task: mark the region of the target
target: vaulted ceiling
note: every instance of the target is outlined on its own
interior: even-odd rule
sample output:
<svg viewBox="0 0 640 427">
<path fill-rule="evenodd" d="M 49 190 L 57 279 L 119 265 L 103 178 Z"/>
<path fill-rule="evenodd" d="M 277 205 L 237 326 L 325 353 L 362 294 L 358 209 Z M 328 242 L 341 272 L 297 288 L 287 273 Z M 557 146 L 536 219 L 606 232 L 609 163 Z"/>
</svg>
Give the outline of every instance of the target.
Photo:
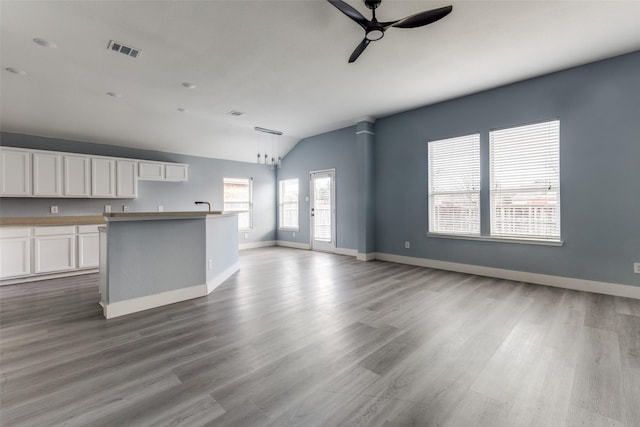
<svg viewBox="0 0 640 427">
<path fill-rule="evenodd" d="M 377 11 L 378 20 L 390 21 L 425 10 L 453 4 L 453 13 L 432 25 L 413 29 L 388 29 L 383 39 L 372 43 L 353 65 L 346 62 L 365 32 L 326 1 L 219 0 L 203 1 L 0 1 L 1 127 L 5 131 L 252 162 L 260 145 L 283 156 L 302 138 L 353 124 L 363 116 L 379 117 L 640 49 L 640 1 L 414 1 L 384 0 Z M 110 39 L 141 50 L 136 58 L 107 49 Z M 282 137 L 267 137 L 254 131 L 255 126 L 283 131 Z M 366 17 L 372 16 L 362 1 L 348 1 Z M 33 42 L 38 37 L 56 45 L 50 48 Z M 227 114 L 233 110 L 244 113 L 239 116 Z"/>
</svg>

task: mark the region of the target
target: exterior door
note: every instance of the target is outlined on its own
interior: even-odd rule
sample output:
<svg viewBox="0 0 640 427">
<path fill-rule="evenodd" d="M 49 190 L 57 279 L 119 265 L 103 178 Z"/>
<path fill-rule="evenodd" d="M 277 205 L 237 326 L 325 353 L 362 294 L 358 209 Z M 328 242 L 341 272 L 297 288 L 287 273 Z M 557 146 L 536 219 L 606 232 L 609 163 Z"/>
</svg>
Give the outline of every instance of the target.
<svg viewBox="0 0 640 427">
<path fill-rule="evenodd" d="M 335 195 L 335 169 L 329 170 L 310 172 L 311 216 L 311 249 L 316 250 L 330 252 L 334 252 L 336 247 L 336 231 L 335 220 L 336 216 Z"/>
</svg>

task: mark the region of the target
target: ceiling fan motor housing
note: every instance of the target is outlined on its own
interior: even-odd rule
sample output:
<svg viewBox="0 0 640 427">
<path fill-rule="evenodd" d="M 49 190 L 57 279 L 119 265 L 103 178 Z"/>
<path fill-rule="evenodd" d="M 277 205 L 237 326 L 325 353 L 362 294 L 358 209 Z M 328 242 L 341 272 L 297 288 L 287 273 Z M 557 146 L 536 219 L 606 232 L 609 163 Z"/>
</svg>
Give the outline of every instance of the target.
<svg viewBox="0 0 640 427">
<path fill-rule="evenodd" d="M 364 0 L 364 2 L 367 8 L 374 10 L 380 5 L 381 1 L 382 0 Z"/>
</svg>

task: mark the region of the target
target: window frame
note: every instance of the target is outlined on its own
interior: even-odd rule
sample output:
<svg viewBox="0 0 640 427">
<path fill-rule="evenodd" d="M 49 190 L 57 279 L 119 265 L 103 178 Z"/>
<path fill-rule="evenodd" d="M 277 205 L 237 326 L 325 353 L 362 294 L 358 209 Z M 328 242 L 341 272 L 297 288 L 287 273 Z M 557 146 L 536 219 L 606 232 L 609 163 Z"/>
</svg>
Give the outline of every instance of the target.
<svg viewBox="0 0 640 427">
<path fill-rule="evenodd" d="M 457 237 L 465 236 L 470 237 L 480 237 L 482 230 L 481 191 L 481 152 L 480 148 L 481 138 L 480 133 L 474 133 L 465 135 L 428 141 L 427 146 L 428 178 L 427 176 L 428 188 L 427 196 L 428 202 L 428 214 L 427 235 L 444 237 L 448 236 Z M 451 144 L 458 142 L 464 142 L 472 146 L 466 150 L 474 151 L 472 161 L 476 163 L 470 166 L 476 169 L 470 172 L 472 179 L 472 189 L 467 191 L 450 189 L 449 191 L 434 191 L 434 182 L 435 170 L 432 147 L 434 147 L 438 144 Z M 477 228 L 477 232 L 471 231 L 457 232 L 441 229 L 437 230 L 433 227 L 436 215 L 435 211 L 434 198 L 437 196 L 458 195 L 466 194 L 475 196 L 477 205 L 477 212 L 473 226 Z M 451 162 L 451 157 L 440 160 L 447 162 Z M 447 156 L 452 156 L 457 153 L 451 151 Z"/>
<path fill-rule="evenodd" d="M 238 221 L 238 231 L 252 231 L 254 227 L 253 216 L 253 178 L 223 177 L 223 208 L 224 212 L 231 212 L 238 213 L 238 216 L 243 213 L 248 213 L 249 221 L 249 227 L 241 227 L 240 221 Z M 245 181 L 248 187 L 249 199 L 248 201 L 229 201 L 225 200 L 225 186 L 228 184 L 237 184 L 241 181 Z M 238 204 L 241 203 L 247 203 L 250 208 L 247 210 L 227 210 L 227 204 Z"/>
<path fill-rule="evenodd" d="M 278 229 L 285 231 L 299 231 L 300 221 L 300 206 L 299 193 L 300 189 L 299 178 L 291 178 L 287 179 L 283 179 L 279 180 L 278 189 Z M 284 204 L 285 206 L 283 186 L 287 181 L 295 181 L 298 188 L 295 205 L 296 207 L 296 226 L 283 225 L 284 211 Z M 291 204 L 293 202 L 287 202 Z"/>
</svg>

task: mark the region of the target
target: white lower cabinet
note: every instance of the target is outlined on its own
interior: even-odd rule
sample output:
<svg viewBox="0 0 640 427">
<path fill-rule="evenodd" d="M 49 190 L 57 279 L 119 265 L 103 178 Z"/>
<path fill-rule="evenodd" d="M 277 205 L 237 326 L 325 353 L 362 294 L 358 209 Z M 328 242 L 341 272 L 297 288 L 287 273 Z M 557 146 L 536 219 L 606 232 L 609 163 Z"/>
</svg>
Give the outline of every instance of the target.
<svg viewBox="0 0 640 427">
<path fill-rule="evenodd" d="M 76 226 L 9 227 L 0 228 L 0 279 L 18 279 L 41 275 L 71 273 L 84 269 L 95 269 L 99 267 L 99 246 L 98 225 L 82 225 Z"/>
<path fill-rule="evenodd" d="M 24 276 L 31 274 L 31 245 L 30 228 L 13 228 L 0 230 L 0 279 Z"/>
<path fill-rule="evenodd" d="M 76 239 L 75 226 L 63 226 L 61 227 L 39 227 L 34 229 L 34 273 L 46 273 L 72 270 L 76 268 Z"/>
<path fill-rule="evenodd" d="M 89 268 L 97 268 L 99 265 L 99 235 L 97 226 L 93 226 L 78 226 L 78 263 L 77 267 L 80 269 Z"/>
</svg>

